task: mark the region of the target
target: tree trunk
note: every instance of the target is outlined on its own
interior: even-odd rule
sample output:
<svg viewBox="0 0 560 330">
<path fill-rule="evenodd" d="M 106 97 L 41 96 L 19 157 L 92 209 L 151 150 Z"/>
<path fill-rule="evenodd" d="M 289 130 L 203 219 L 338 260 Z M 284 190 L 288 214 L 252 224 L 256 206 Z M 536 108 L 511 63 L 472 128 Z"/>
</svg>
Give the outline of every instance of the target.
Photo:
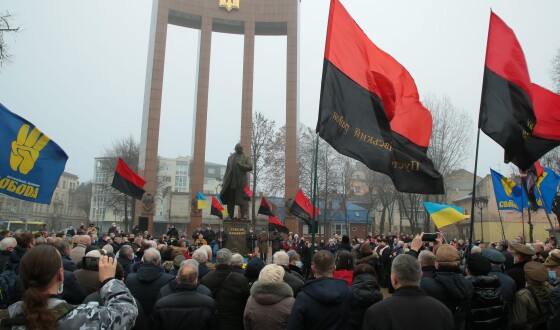
<svg viewBox="0 0 560 330">
<path fill-rule="evenodd" d="M 124 201 L 124 216 L 125 214 L 124 228 L 125 232 L 128 232 L 128 197 L 125 196 Z"/>
<path fill-rule="evenodd" d="M 380 225 L 380 234 L 384 234 L 385 220 L 386 210 L 385 206 L 382 210 L 381 214 Z"/>
<path fill-rule="evenodd" d="M 252 207 L 251 212 L 252 210 L 252 224 L 254 228 L 256 224 L 256 218 L 257 216 L 255 212 L 256 207 L 255 203 L 255 196 L 257 181 L 257 177 L 254 170 L 253 175 L 253 181 L 252 185 L 253 197 L 251 203 L 252 203 Z"/>
</svg>

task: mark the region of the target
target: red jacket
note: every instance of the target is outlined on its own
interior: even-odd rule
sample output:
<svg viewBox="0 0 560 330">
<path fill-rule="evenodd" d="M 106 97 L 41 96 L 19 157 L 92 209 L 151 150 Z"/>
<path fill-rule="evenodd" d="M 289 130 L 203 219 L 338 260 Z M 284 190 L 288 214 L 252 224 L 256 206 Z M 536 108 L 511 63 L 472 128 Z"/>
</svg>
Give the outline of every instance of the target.
<svg viewBox="0 0 560 330">
<path fill-rule="evenodd" d="M 346 281 L 348 285 L 348 286 L 352 286 L 353 278 L 353 270 L 347 270 L 344 269 L 340 270 L 335 270 L 333 276 L 333 278 L 341 279 Z"/>
</svg>

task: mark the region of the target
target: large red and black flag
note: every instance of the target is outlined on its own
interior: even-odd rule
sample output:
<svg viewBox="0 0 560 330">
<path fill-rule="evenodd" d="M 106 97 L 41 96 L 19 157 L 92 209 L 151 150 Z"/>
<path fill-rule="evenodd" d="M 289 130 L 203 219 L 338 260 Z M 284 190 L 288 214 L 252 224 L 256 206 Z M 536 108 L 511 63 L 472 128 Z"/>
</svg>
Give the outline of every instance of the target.
<svg viewBox="0 0 560 330">
<path fill-rule="evenodd" d="M 277 230 L 286 234 L 290 233 L 289 232 L 289 229 L 280 222 L 279 219 L 273 216 L 269 216 L 268 223 L 268 229 L 269 231 L 273 231 Z"/>
<path fill-rule="evenodd" d="M 127 195 L 136 199 L 140 200 L 145 192 L 143 188 L 146 182 L 145 180 L 136 173 L 119 157 L 112 183 L 112 187 Z"/>
<path fill-rule="evenodd" d="M 513 31 L 495 14 L 491 11 L 487 44 L 479 122 L 479 128 L 491 138 L 503 147 L 505 152 L 505 161 L 514 163 L 522 170 L 526 170 L 537 160 L 549 151 L 560 144 L 560 116 L 553 110 L 560 107 L 557 95 L 537 85 L 532 85 L 523 51 Z"/>
<path fill-rule="evenodd" d="M 432 131 L 432 120 L 430 112 L 421 104 L 415 82 L 407 70 L 396 60 L 372 43 L 338 0 L 331 0 L 324 59 L 319 116 L 316 130 L 322 138 L 340 153 L 358 160 L 373 170 L 389 175 L 398 191 L 414 193 L 435 194 L 444 194 L 443 178 L 426 155 Z"/>
<path fill-rule="evenodd" d="M 313 210 L 315 211 L 315 216 L 319 215 L 319 209 L 314 207 L 310 201 L 305 195 L 301 189 L 299 189 L 297 194 L 290 208 L 290 213 L 295 216 L 305 221 L 307 225 L 311 226 L 311 222 Z"/>
<path fill-rule="evenodd" d="M 261 214 L 269 216 L 273 216 L 276 214 L 274 214 L 270 205 L 267 200 L 263 197 L 261 200 L 261 203 L 258 210 L 258 214 Z"/>
</svg>

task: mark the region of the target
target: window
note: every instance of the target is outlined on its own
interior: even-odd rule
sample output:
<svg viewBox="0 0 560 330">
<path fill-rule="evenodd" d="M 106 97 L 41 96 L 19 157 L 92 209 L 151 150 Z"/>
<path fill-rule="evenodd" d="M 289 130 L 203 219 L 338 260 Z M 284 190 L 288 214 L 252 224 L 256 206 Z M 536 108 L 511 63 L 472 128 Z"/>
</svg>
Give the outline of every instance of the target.
<svg viewBox="0 0 560 330">
<path fill-rule="evenodd" d="M 339 236 L 342 236 L 344 234 L 348 235 L 348 233 L 346 230 L 346 225 L 343 223 L 335 223 L 331 224 L 331 236 L 334 236 L 335 233 L 339 234 Z"/>
<path fill-rule="evenodd" d="M 223 175 L 225 174 L 226 168 L 224 167 L 223 166 L 220 170 L 220 174 Z"/>
<path fill-rule="evenodd" d="M 66 183 L 68 182 L 64 181 L 63 180 L 62 188 L 65 189 L 66 189 Z"/>
<path fill-rule="evenodd" d="M 175 179 L 175 186 L 180 187 L 186 187 L 187 185 L 187 177 L 181 176 L 176 176 Z"/>
<path fill-rule="evenodd" d="M 181 175 L 186 176 L 188 171 L 188 167 L 187 165 L 183 165 L 177 164 L 176 169 L 176 175 Z"/>
<path fill-rule="evenodd" d="M 204 184 L 207 185 L 212 185 L 214 183 L 214 179 L 204 179 Z"/>
<path fill-rule="evenodd" d="M 207 172 L 209 173 L 207 174 L 215 174 L 215 169 L 213 168 L 208 168 Z"/>
<path fill-rule="evenodd" d="M 311 228 L 308 226 L 304 224 L 303 227 L 303 231 L 302 235 L 307 236 L 307 235 L 311 235 L 310 232 L 311 232 Z M 317 231 L 316 236 L 319 232 L 321 233 L 325 233 L 325 226 L 320 224 L 318 232 Z"/>
</svg>

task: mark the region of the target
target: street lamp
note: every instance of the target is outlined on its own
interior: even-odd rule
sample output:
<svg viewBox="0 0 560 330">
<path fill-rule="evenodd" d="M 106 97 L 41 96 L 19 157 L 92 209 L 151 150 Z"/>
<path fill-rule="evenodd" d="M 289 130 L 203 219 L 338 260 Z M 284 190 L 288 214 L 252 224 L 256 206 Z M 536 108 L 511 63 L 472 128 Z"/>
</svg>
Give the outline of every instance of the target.
<svg viewBox="0 0 560 330">
<path fill-rule="evenodd" d="M 487 206 L 488 202 L 488 198 L 486 197 L 476 197 L 475 200 L 475 204 L 478 209 L 479 207 L 480 212 L 481 232 L 481 241 L 484 242 L 483 229 L 483 225 L 482 220 L 483 222 L 482 215 L 482 210 Z"/>
</svg>

